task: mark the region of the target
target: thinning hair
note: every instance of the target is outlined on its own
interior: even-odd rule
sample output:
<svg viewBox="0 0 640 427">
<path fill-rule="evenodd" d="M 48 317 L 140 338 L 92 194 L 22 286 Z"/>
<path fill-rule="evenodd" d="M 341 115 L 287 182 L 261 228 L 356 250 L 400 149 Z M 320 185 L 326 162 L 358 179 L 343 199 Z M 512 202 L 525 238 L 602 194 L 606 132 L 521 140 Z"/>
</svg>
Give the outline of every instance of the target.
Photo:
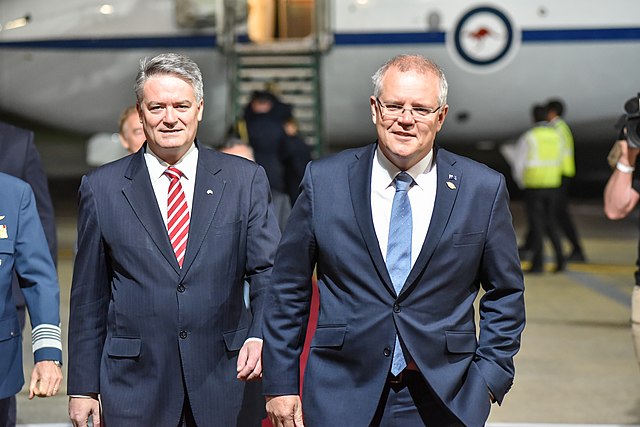
<svg viewBox="0 0 640 427">
<path fill-rule="evenodd" d="M 379 97 L 382 90 L 382 81 L 386 73 L 390 68 L 394 67 L 402 72 L 415 71 L 421 74 L 433 74 L 438 77 L 440 85 L 438 100 L 438 105 L 445 105 L 447 101 L 448 85 L 445 75 L 441 68 L 433 61 L 421 55 L 415 55 L 403 54 L 394 57 L 389 60 L 380 67 L 372 77 L 373 89 L 373 93 L 375 97 Z"/>
<path fill-rule="evenodd" d="M 191 85 L 194 91 L 196 101 L 199 102 L 203 99 L 203 84 L 201 71 L 196 63 L 186 56 L 173 53 L 164 53 L 156 56 L 150 59 L 146 57 L 140 61 L 140 65 L 134 88 L 138 104 L 142 102 L 144 85 L 149 78 L 159 75 L 171 75 L 181 79 Z"/>
</svg>

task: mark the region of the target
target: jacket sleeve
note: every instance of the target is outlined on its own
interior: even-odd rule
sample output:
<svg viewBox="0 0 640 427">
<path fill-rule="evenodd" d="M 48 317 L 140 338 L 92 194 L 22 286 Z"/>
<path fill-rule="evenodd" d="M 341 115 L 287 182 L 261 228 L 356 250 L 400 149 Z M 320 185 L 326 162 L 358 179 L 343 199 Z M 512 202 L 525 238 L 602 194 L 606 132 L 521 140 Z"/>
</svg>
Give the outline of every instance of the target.
<svg viewBox="0 0 640 427">
<path fill-rule="evenodd" d="M 110 295 L 110 276 L 107 255 L 103 244 L 97 204 L 89 179 L 85 176 L 82 180 L 79 192 L 78 233 L 78 252 L 75 260 L 70 300 L 69 341 L 68 392 L 72 396 L 99 392 L 100 362 L 107 331 L 107 314 Z"/>
<path fill-rule="evenodd" d="M 28 309 L 32 327 L 32 340 L 35 363 L 44 360 L 53 360 L 62 361 L 62 352 L 59 307 L 59 287 L 56 270 L 49 251 L 42 225 L 37 212 L 35 199 L 31 188 L 25 185 L 20 202 L 20 213 L 18 223 L 16 239 L 16 253 L 14 266 Z"/>
<path fill-rule="evenodd" d="M 254 174 L 251 186 L 251 197 L 247 235 L 246 278 L 250 285 L 250 292 L 251 310 L 253 318 L 248 337 L 262 338 L 262 329 L 265 300 L 271 281 L 272 268 L 276 250 L 280 237 L 280 232 L 270 195 L 269 184 L 263 168 L 259 166 Z"/>
<path fill-rule="evenodd" d="M 516 239 L 512 224 L 512 220 L 508 204 L 509 200 L 504 178 L 501 175 L 495 195 L 488 227 L 486 245 L 480 273 L 480 279 L 485 293 L 481 299 L 479 307 L 480 319 L 480 330 L 479 343 L 476 353 L 476 362 L 490 390 L 499 404 L 512 385 L 515 373 L 513 358 L 519 350 L 521 335 L 525 324 L 524 281 L 518 256 Z"/>
</svg>

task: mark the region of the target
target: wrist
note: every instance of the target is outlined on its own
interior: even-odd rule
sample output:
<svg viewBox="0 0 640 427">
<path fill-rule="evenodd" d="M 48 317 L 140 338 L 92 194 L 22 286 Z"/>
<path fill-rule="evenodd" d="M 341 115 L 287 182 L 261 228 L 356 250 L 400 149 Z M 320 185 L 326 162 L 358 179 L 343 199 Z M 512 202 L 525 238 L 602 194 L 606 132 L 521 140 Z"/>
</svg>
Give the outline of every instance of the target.
<svg viewBox="0 0 640 427">
<path fill-rule="evenodd" d="M 630 174 L 634 172 L 635 170 L 636 169 L 632 166 L 624 164 L 620 161 L 619 160 L 616 164 L 616 169 L 623 173 Z"/>
</svg>

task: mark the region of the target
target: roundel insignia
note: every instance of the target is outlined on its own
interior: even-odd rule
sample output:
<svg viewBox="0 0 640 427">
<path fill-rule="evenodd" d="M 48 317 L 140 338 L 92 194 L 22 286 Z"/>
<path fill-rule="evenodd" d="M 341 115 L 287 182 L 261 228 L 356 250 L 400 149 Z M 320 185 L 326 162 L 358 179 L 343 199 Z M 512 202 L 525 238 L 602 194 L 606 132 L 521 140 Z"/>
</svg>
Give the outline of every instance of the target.
<svg viewBox="0 0 640 427">
<path fill-rule="evenodd" d="M 463 14 L 447 37 L 447 43 L 460 63 L 478 70 L 502 66 L 508 63 L 520 42 L 520 34 L 514 27 L 505 13 L 493 7 L 486 6 L 472 9 Z"/>
</svg>

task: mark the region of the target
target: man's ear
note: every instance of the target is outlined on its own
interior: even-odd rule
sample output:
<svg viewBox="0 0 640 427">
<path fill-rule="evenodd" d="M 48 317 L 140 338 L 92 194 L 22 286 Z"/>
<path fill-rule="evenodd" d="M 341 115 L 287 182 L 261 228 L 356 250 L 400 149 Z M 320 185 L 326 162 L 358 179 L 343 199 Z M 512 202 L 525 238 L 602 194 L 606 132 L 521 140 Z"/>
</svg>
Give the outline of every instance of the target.
<svg viewBox="0 0 640 427">
<path fill-rule="evenodd" d="M 370 105 L 372 121 L 374 125 L 377 124 L 377 113 L 376 98 L 373 96 L 371 96 L 370 99 Z"/>
</svg>

